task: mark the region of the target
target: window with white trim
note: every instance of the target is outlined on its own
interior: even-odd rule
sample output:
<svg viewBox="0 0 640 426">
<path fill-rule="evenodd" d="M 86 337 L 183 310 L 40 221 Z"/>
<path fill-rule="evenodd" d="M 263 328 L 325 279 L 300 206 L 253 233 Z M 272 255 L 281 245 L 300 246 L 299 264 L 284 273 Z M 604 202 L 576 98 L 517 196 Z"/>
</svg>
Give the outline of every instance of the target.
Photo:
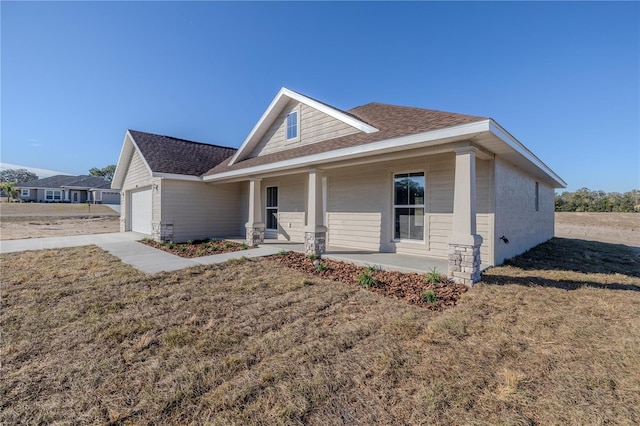
<svg viewBox="0 0 640 426">
<path fill-rule="evenodd" d="M 394 220 L 394 238 L 397 240 L 413 240 L 424 241 L 425 185 L 425 176 L 424 172 L 417 172 L 413 173 L 394 174 L 394 204 L 393 208 Z"/>
<path fill-rule="evenodd" d="M 60 190 L 45 190 L 45 200 L 48 201 L 60 201 L 62 198 L 62 194 Z"/>
<path fill-rule="evenodd" d="M 278 226 L 277 224 L 278 204 L 278 187 L 274 186 L 266 187 L 266 229 L 277 230 Z"/>
<path fill-rule="evenodd" d="M 21 197 L 29 197 L 30 195 L 30 190 L 28 189 L 21 189 Z"/>
<path fill-rule="evenodd" d="M 288 114 L 286 118 L 286 140 L 288 141 L 297 139 L 299 134 L 299 112 L 296 110 Z"/>
</svg>

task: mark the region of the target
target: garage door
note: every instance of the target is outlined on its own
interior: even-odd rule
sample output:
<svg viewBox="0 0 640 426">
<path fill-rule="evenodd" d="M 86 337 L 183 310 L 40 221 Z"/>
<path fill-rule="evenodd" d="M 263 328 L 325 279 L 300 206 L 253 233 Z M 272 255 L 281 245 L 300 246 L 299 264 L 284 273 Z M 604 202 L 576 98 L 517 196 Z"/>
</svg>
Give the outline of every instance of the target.
<svg viewBox="0 0 640 426">
<path fill-rule="evenodd" d="M 120 204 L 120 193 L 118 192 L 102 192 L 102 203 L 105 204 Z"/>
<path fill-rule="evenodd" d="M 150 189 L 146 190 L 143 190 L 131 193 L 131 230 L 135 232 L 151 235 L 152 231 L 151 223 L 152 219 L 152 194 Z"/>
</svg>

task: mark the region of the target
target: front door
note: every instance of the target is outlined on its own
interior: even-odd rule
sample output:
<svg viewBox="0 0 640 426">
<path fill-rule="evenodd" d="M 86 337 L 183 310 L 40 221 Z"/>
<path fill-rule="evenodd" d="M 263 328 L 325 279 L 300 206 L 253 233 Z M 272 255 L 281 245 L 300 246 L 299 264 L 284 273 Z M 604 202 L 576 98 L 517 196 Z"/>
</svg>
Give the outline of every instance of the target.
<svg viewBox="0 0 640 426">
<path fill-rule="evenodd" d="M 74 191 L 72 195 L 72 201 L 75 203 L 79 202 L 79 193 Z"/>
</svg>

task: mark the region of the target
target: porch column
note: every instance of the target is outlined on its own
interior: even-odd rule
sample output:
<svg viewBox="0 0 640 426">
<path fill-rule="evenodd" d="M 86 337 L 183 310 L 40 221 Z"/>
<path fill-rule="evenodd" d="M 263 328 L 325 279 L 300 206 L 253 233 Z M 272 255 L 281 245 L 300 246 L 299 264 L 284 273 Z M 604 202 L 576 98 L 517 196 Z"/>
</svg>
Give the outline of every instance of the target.
<svg viewBox="0 0 640 426">
<path fill-rule="evenodd" d="M 327 228 L 324 225 L 324 214 L 322 186 L 322 175 L 321 171 L 314 169 L 310 169 L 308 175 L 307 223 L 305 229 L 305 252 L 307 255 L 314 254 L 319 256 L 325 252 L 325 245 Z"/>
<path fill-rule="evenodd" d="M 475 147 L 466 147 L 456 151 L 454 197 L 452 235 L 449 241 L 448 276 L 455 282 L 471 286 L 480 280 L 480 246 L 482 242 L 482 237 L 476 234 L 476 198 Z"/>
<path fill-rule="evenodd" d="M 64 201 L 69 201 L 69 190 L 67 189 L 63 189 L 64 199 Z"/>
<path fill-rule="evenodd" d="M 261 192 L 261 179 L 250 178 L 249 183 L 249 204 L 248 221 L 245 226 L 246 230 L 246 240 L 248 245 L 254 247 L 264 242 L 264 232 L 265 226 L 262 221 Z"/>
</svg>

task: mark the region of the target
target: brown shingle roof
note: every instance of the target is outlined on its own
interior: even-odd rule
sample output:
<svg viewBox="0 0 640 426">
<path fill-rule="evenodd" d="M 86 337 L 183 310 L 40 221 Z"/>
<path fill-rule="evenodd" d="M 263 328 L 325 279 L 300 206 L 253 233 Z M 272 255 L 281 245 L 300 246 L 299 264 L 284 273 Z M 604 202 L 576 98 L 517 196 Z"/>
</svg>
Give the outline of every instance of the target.
<svg viewBox="0 0 640 426">
<path fill-rule="evenodd" d="M 254 166 L 267 164 L 324 152 L 376 142 L 402 136 L 406 136 L 484 120 L 488 118 L 475 116 L 417 108 L 398 106 L 376 103 L 370 103 L 344 112 L 379 129 L 378 132 L 368 134 L 362 132 L 282 151 L 247 159 L 228 165 L 230 158 L 225 160 L 205 173 L 205 176 Z"/>
<path fill-rule="evenodd" d="M 208 170 L 234 154 L 237 150 L 232 148 L 195 142 L 176 138 L 137 131 L 128 130 L 136 144 L 153 172 L 200 176 Z"/>
</svg>

